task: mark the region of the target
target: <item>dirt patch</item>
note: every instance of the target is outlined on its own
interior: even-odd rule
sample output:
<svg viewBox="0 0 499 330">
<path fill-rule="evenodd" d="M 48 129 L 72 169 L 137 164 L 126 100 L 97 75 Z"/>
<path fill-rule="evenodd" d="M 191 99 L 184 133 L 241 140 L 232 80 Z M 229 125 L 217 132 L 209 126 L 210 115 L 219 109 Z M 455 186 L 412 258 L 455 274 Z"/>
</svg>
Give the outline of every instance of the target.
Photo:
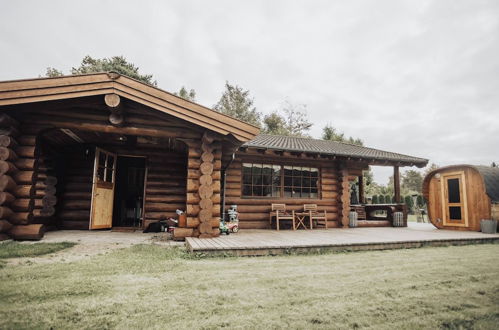
<svg viewBox="0 0 499 330">
<path fill-rule="evenodd" d="M 33 257 L 14 258 L 6 260 L 8 265 L 33 264 L 63 262 L 71 262 L 98 255 L 108 254 L 114 250 L 128 247 L 139 244 L 154 244 L 164 246 L 182 246 L 185 242 L 176 242 L 171 240 L 168 233 L 121 232 L 103 231 L 88 231 L 63 230 L 59 231 L 47 232 L 41 242 L 73 242 L 78 243 L 74 247 L 50 254 L 41 256 Z M 33 244 L 37 242 L 23 242 L 23 244 Z"/>
</svg>

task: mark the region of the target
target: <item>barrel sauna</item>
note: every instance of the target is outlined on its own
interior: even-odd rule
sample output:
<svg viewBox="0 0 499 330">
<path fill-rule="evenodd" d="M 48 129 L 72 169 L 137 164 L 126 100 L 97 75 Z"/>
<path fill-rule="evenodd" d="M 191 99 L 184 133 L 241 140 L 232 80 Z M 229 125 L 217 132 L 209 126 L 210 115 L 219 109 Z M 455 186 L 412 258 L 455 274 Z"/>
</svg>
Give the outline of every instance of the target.
<svg viewBox="0 0 499 330">
<path fill-rule="evenodd" d="M 437 169 L 427 174 L 423 182 L 423 195 L 427 202 L 429 219 L 437 228 L 446 229 L 480 231 L 480 220 L 485 219 L 499 220 L 499 168 L 495 167 L 468 165 L 453 165 Z"/>
</svg>

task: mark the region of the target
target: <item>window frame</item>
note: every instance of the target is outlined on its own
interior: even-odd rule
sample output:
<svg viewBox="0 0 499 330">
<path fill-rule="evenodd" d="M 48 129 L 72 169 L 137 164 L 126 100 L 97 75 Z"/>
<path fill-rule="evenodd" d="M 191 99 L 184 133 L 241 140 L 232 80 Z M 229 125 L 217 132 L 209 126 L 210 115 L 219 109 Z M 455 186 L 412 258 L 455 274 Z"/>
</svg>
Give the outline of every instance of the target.
<svg viewBox="0 0 499 330">
<path fill-rule="evenodd" d="M 241 175 L 240 178 L 240 198 L 245 199 L 276 199 L 313 200 L 322 199 L 321 181 L 321 177 L 322 169 L 320 166 L 306 166 L 301 164 L 285 163 L 270 161 L 265 161 L 260 162 L 251 160 L 242 160 L 240 170 Z M 250 185 L 253 192 L 253 174 L 251 180 L 251 184 L 244 184 L 244 164 L 252 164 L 251 170 L 254 164 L 263 166 L 266 165 L 273 167 L 276 166 L 280 166 L 280 182 L 278 186 L 279 188 L 279 192 L 278 196 L 252 196 L 244 195 L 244 186 Z M 284 167 L 288 167 L 286 166 L 306 168 L 309 168 L 311 173 L 311 169 L 316 169 L 318 174 L 317 175 L 317 196 L 313 197 L 302 197 L 300 192 L 300 197 L 285 196 L 284 187 Z M 313 188 L 312 185 L 305 187 L 311 189 Z M 270 184 L 271 192 L 274 186 Z M 300 189 L 303 190 L 303 185 L 300 185 Z M 265 185 L 261 185 L 262 187 Z M 303 178 L 302 176 L 299 177 Z"/>
</svg>

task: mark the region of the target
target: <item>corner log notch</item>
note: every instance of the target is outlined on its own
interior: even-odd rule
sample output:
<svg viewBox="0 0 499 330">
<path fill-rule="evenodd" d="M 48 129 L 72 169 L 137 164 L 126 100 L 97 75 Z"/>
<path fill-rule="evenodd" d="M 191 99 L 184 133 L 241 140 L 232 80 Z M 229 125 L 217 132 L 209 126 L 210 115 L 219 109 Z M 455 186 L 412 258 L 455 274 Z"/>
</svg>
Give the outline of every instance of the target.
<svg viewBox="0 0 499 330">
<path fill-rule="evenodd" d="M 38 153 L 35 136 L 23 135 L 20 125 L 16 120 L 5 114 L 0 114 L 0 125 L 2 134 L 0 136 L 0 220 L 2 224 L 0 228 L 0 234 L 7 235 L 15 239 L 40 239 L 43 235 L 45 229 L 43 224 L 32 225 L 35 209 L 46 210 L 45 199 L 37 199 L 33 193 L 37 180 L 49 180 L 46 173 L 38 173 L 37 163 Z M 52 198 L 51 203 L 55 203 Z"/>
<path fill-rule="evenodd" d="M 215 136 L 208 132 L 205 132 L 200 142 L 195 140 L 183 140 L 188 146 L 188 162 L 186 212 L 187 219 L 185 228 L 175 228 L 174 233 L 174 239 L 181 240 L 187 237 L 194 237 L 207 238 L 219 235 L 220 197 L 221 181 L 221 143 L 215 140 Z"/>
</svg>

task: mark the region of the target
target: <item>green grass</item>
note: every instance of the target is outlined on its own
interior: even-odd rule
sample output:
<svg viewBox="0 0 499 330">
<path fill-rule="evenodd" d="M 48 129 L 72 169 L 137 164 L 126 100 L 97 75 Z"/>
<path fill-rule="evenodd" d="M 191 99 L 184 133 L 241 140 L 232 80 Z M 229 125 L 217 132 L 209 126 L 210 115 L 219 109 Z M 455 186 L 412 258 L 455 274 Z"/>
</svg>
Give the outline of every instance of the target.
<svg viewBox="0 0 499 330">
<path fill-rule="evenodd" d="M 53 253 L 76 245 L 76 243 L 71 242 L 49 243 L 24 243 L 9 241 L 10 242 L 0 243 L 0 259 L 12 258 L 21 257 L 31 257 L 43 255 Z"/>
<path fill-rule="evenodd" d="M 209 329 L 228 328 L 251 329 L 269 328 L 316 329 L 344 328 L 407 329 L 435 328 L 454 329 L 495 329 L 499 323 L 499 245 L 487 245 L 348 253 L 249 258 L 194 258 L 180 248 L 167 248 L 151 245 L 141 245 L 70 263 L 8 266 L 0 270 L 0 328 L 54 328 L 59 329 L 104 328 Z"/>
</svg>

